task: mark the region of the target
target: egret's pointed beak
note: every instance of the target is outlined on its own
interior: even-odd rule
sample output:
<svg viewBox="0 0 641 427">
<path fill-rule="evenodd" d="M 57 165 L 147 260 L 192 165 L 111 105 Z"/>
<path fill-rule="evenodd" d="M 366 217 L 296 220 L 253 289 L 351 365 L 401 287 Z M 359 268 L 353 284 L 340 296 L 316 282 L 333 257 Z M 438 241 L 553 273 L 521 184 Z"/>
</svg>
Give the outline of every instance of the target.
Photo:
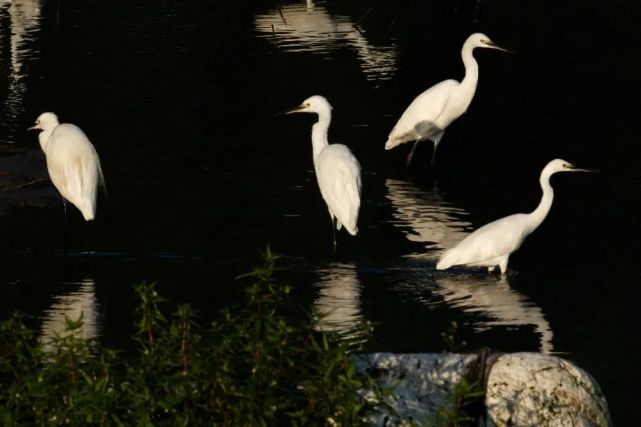
<svg viewBox="0 0 641 427">
<path fill-rule="evenodd" d="M 499 46 L 493 42 L 491 41 L 489 41 L 485 43 L 489 48 L 496 49 L 504 52 L 513 54 L 513 52 L 507 49 L 503 48 Z"/>
<path fill-rule="evenodd" d="M 574 172 L 584 172 L 593 173 L 597 173 L 599 172 L 598 170 L 590 169 L 579 168 L 575 168 L 571 170 Z"/>
<path fill-rule="evenodd" d="M 34 130 L 40 130 L 40 129 L 37 124 L 31 127 L 27 128 L 27 131 Z"/>
<path fill-rule="evenodd" d="M 574 172 L 582 172 L 593 173 L 597 173 L 599 172 L 598 170 L 581 168 L 577 168 L 576 166 L 572 165 L 569 166 L 569 171 Z"/>
<path fill-rule="evenodd" d="M 299 105 L 299 106 L 286 110 L 274 114 L 274 117 L 276 117 L 293 113 L 305 111 L 304 110 L 306 107 L 303 105 Z"/>
</svg>

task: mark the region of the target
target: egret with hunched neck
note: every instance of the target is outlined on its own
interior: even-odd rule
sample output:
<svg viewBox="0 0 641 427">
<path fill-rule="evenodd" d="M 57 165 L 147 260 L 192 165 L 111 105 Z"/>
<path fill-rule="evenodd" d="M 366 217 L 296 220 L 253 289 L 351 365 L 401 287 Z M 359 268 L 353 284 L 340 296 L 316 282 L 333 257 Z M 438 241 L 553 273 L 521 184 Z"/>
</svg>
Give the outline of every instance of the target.
<svg viewBox="0 0 641 427">
<path fill-rule="evenodd" d="M 419 142 L 426 139 L 433 141 L 434 145 L 431 162 L 434 163 L 436 151 L 447 127 L 467 110 L 475 93 L 478 80 L 478 65 L 473 55 L 473 49 L 478 48 L 489 48 L 507 51 L 493 43 L 487 36 L 481 33 L 474 33 L 468 37 L 460 51 L 465 68 L 465 77 L 461 82 L 451 79 L 443 81 L 431 87 L 422 93 L 410 104 L 392 130 L 385 145 L 385 149 L 389 150 L 406 142 L 415 141 L 413 146 L 407 158 L 407 166 L 411 163 L 412 157 Z"/>
<path fill-rule="evenodd" d="M 336 239 L 334 225 L 338 231 L 343 226 L 354 237 L 358 232 L 357 223 L 360 205 L 361 181 L 361 168 L 357 159 L 345 145 L 339 144 L 328 144 L 328 131 L 331 120 L 331 106 L 325 98 L 318 94 L 307 99 L 301 105 L 280 114 L 301 113 L 317 113 L 318 121 L 312 126 L 312 137 L 313 161 L 319 187 L 323 198 L 327 205 L 332 222 L 333 242 L 334 252 L 336 248 Z"/>
<path fill-rule="evenodd" d="M 537 208 L 529 214 L 516 214 L 505 217 L 487 224 L 470 234 L 452 249 L 445 252 L 441 257 L 436 266 L 436 270 L 443 270 L 458 265 L 487 267 L 489 272 L 493 272 L 498 265 L 502 274 L 506 274 L 509 256 L 519 248 L 527 236 L 533 232 L 543 221 L 549 213 L 554 197 L 554 192 L 550 182 L 551 176 L 558 172 L 591 172 L 590 170 L 578 168 L 563 159 L 556 159 L 549 162 L 542 171 L 540 177 L 540 184 L 543 191 L 543 195 Z"/>
<path fill-rule="evenodd" d="M 93 220 L 96 212 L 97 189 L 100 183 L 104 186 L 104 180 L 98 155 L 95 149 L 83 131 L 75 125 L 67 123 L 60 124 L 57 116 L 50 112 L 45 112 L 38 117 L 34 126 L 28 129 L 41 130 L 38 137 L 41 147 L 45 154 L 49 175 L 54 185 L 63 197 L 79 209 L 86 221 Z"/>
</svg>

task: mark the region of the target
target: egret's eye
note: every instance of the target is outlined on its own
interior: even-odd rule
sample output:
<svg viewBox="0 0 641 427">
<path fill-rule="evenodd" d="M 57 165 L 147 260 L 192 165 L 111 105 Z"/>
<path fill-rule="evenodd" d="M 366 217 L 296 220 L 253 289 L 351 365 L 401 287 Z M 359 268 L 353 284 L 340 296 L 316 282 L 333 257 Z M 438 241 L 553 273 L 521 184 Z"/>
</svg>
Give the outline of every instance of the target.
<svg viewBox="0 0 641 427">
<path fill-rule="evenodd" d="M 563 166 L 566 168 L 571 169 L 572 167 L 572 165 L 568 163 L 565 163 Z"/>
<path fill-rule="evenodd" d="M 306 107 L 310 107 L 312 105 L 310 103 L 306 103 L 305 105 Z"/>
</svg>

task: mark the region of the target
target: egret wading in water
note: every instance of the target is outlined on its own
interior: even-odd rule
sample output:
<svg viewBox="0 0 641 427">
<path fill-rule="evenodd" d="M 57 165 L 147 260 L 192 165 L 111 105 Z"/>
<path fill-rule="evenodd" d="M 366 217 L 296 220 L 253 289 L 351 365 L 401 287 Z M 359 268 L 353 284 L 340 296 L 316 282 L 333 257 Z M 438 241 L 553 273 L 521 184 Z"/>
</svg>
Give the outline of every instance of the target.
<svg viewBox="0 0 641 427">
<path fill-rule="evenodd" d="M 508 216 L 485 225 L 469 235 L 453 248 L 445 252 L 441 257 L 436 266 L 436 270 L 443 270 L 456 265 L 488 267 L 490 274 L 498 265 L 502 274 L 506 274 L 509 256 L 520 247 L 526 237 L 534 231 L 545 219 L 551 207 L 554 196 L 553 189 L 549 182 L 552 175 L 558 172 L 594 172 L 590 170 L 578 168 L 562 159 L 556 159 L 551 161 L 545 166 L 540 175 L 540 184 L 543 191 L 543 195 L 537 208 L 533 212 L 526 214 L 521 213 Z"/>
<path fill-rule="evenodd" d="M 79 209 L 86 221 L 95 219 L 97 191 L 99 185 L 104 183 L 99 157 L 95 149 L 83 131 L 75 125 L 67 123 L 60 124 L 57 116 L 50 112 L 45 112 L 39 116 L 30 130 L 41 130 L 38 136 L 40 145 L 45 154 L 48 172 L 53 183 L 63 197 L 63 203 L 66 199 Z"/>
<path fill-rule="evenodd" d="M 336 237 L 334 227 L 339 231 L 343 225 L 351 235 L 355 236 L 358 232 L 357 223 L 360 205 L 361 181 L 361 168 L 357 159 L 345 145 L 339 144 L 328 144 L 328 131 L 331 120 L 331 106 L 323 96 L 316 95 L 307 99 L 299 106 L 276 115 L 296 113 L 317 113 L 318 121 L 312 127 L 313 161 L 319 187 L 323 198 L 327 205 L 332 222 L 333 242 L 334 253 L 336 249 Z"/>
<path fill-rule="evenodd" d="M 475 48 L 489 48 L 509 52 L 493 43 L 487 36 L 481 33 L 474 33 L 468 37 L 462 47 L 461 54 L 465 69 L 465 77 L 461 82 L 451 79 L 443 81 L 431 87 L 422 93 L 410 104 L 392 130 L 385 145 L 385 149 L 389 150 L 406 142 L 415 141 L 413 146 L 407 158 L 407 167 L 411 163 L 412 157 L 419 142 L 427 139 L 433 141 L 434 145 L 431 161 L 433 166 L 438 145 L 443 137 L 445 130 L 453 121 L 466 112 L 476 91 L 479 73 L 478 65 L 472 53 Z"/>
</svg>

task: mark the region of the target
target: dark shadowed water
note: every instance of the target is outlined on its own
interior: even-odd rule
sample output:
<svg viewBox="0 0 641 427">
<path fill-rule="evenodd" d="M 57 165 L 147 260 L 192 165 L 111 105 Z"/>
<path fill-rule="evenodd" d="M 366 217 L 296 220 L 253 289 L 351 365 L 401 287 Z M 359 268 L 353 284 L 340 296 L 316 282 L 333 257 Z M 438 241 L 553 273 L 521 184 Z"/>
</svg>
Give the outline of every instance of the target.
<svg viewBox="0 0 641 427">
<path fill-rule="evenodd" d="M 593 374 L 604 390 L 617 425 L 638 425 L 641 419 L 636 403 L 639 382 L 641 271 L 639 256 L 641 185 L 640 31 L 641 4 L 609 1 L 523 2 L 484 0 L 309 2 L 168 0 L 146 1 L 76 1 L 0 0 L 0 317 L 16 309 L 31 314 L 44 337 L 61 329 L 64 317 L 85 313 L 85 334 L 121 347 L 132 326 L 135 283 L 157 280 L 160 292 L 175 302 L 190 302 L 206 319 L 241 296 L 242 284 L 232 279 L 260 261 L 256 251 L 268 245 L 285 256 L 283 277 L 295 284 L 298 301 L 326 313 L 328 327 L 350 334 L 355 323 L 364 318 L 377 324 L 371 350 L 429 352 L 443 349 L 440 334 L 456 319 L 470 348 L 488 346 L 498 351 L 542 351 L 568 357 Z M 409 172 L 404 168 L 408 145 L 386 152 L 383 147 L 388 132 L 413 97 L 439 80 L 463 77 L 459 50 L 468 34 L 481 30 L 516 54 L 477 50 L 481 79 L 469 111 L 446 130 L 434 169 L 430 168 L 431 143 L 420 144 Z M 532 210 L 540 198 L 538 178 L 542 166 L 557 156 L 602 173 L 554 176 L 556 198 L 549 217 L 512 258 L 506 279 L 467 269 L 435 272 L 435 258 L 475 228 L 504 215 Z M 329 140 L 347 144 L 362 163 L 364 191 L 358 238 L 340 232 L 337 255 L 332 257 L 330 222 L 313 173 L 310 137 L 311 116 L 272 117 L 273 113 L 294 106 L 312 94 L 324 94 L 335 107 Z M 63 203 L 49 182 L 36 135 L 25 131 L 42 111 L 51 111 L 84 129 L 100 153 L 109 193 L 100 195 L 97 220 L 86 224 L 76 209 L 68 210 L 68 255 L 64 257 Z"/>
</svg>

